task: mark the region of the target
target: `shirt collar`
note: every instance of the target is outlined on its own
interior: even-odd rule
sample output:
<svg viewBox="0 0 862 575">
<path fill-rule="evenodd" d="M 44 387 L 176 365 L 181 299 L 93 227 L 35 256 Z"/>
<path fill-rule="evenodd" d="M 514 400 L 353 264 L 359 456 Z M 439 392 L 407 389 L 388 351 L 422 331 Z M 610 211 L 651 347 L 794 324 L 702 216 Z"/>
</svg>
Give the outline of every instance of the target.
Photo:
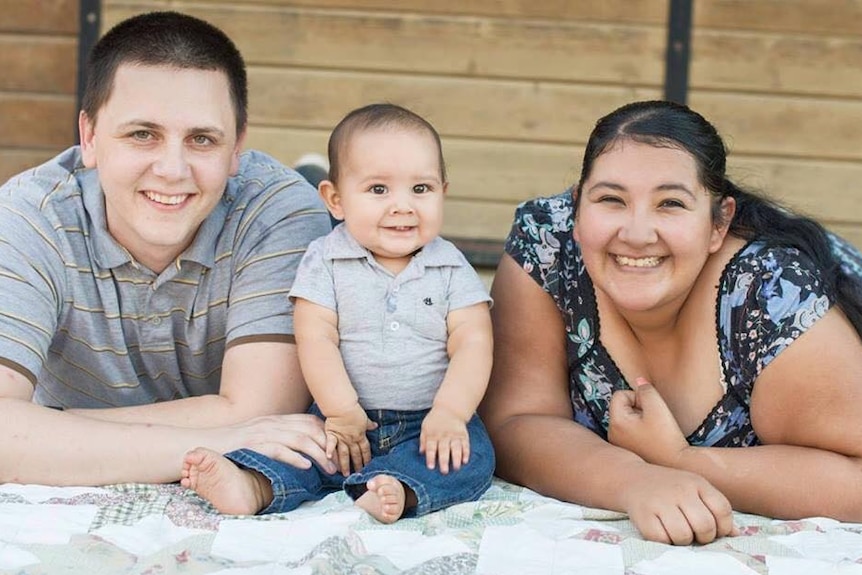
<svg viewBox="0 0 862 575">
<path fill-rule="evenodd" d="M 323 257 L 328 260 L 343 259 L 373 259 L 373 254 L 356 240 L 348 231 L 346 226 L 342 222 L 334 228 L 325 241 Z M 440 267 L 453 266 L 458 267 L 462 265 L 464 260 L 460 257 L 460 253 L 448 242 L 440 237 L 436 237 L 413 256 L 413 261 L 419 263 L 424 267 Z"/>
</svg>

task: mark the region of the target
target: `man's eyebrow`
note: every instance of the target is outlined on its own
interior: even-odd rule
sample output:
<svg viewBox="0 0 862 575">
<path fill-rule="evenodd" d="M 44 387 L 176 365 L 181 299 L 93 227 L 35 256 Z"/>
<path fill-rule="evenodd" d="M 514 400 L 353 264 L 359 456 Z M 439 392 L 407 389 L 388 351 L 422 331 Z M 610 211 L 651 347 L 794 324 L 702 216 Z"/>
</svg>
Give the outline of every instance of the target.
<svg viewBox="0 0 862 575">
<path fill-rule="evenodd" d="M 164 130 L 163 126 L 155 122 L 144 120 L 133 119 L 120 124 L 120 129 L 125 129 L 144 128 L 154 130 Z M 196 126 L 189 129 L 185 132 L 189 135 L 198 134 L 213 134 L 223 138 L 225 131 L 216 126 Z"/>
</svg>

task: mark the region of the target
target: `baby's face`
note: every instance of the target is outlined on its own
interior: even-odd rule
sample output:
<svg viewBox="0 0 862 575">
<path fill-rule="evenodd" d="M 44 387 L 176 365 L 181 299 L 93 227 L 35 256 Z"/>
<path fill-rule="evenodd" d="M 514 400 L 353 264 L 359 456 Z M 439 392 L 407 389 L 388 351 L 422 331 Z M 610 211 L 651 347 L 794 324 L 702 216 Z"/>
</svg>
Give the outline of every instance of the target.
<svg viewBox="0 0 862 575">
<path fill-rule="evenodd" d="M 345 150 L 343 166 L 337 187 L 342 218 L 355 239 L 374 254 L 379 263 L 385 266 L 390 263 L 401 269 L 414 253 L 439 235 L 443 220 L 443 200 L 447 185 L 443 180 L 436 141 L 431 134 L 414 129 L 384 127 L 354 134 Z"/>
</svg>

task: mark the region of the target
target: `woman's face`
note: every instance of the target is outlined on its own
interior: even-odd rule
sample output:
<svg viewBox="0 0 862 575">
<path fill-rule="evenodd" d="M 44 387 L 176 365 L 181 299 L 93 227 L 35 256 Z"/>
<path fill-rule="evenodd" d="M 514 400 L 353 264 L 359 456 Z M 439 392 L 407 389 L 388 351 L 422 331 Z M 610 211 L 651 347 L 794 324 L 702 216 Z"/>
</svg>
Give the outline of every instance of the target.
<svg viewBox="0 0 862 575">
<path fill-rule="evenodd" d="M 727 226 L 716 227 L 711 214 L 712 197 L 700 182 L 694 157 L 681 149 L 661 147 L 624 140 L 616 143 L 594 161 L 592 172 L 582 187 L 574 234 L 581 247 L 586 268 L 597 290 L 602 291 L 621 312 L 657 311 L 681 306 L 698 277 L 708 257 L 722 246 Z"/>
</svg>

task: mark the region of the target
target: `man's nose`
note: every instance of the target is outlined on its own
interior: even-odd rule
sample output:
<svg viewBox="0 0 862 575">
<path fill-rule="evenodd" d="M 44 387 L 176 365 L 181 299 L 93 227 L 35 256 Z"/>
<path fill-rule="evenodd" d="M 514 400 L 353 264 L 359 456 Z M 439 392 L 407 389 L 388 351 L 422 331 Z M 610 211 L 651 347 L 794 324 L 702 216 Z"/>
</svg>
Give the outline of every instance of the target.
<svg viewBox="0 0 862 575">
<path fill-rule="evenodd" d="M 157 175 L 167 180 L 180 180 L 186 178 L 190 175 L 190 165 L 186 156 L 187 152 L 182 142 L 177 142 L 167 141 L 160 149 L 157 157 L 153 165 L 153 172 Z"/>
</svg>

